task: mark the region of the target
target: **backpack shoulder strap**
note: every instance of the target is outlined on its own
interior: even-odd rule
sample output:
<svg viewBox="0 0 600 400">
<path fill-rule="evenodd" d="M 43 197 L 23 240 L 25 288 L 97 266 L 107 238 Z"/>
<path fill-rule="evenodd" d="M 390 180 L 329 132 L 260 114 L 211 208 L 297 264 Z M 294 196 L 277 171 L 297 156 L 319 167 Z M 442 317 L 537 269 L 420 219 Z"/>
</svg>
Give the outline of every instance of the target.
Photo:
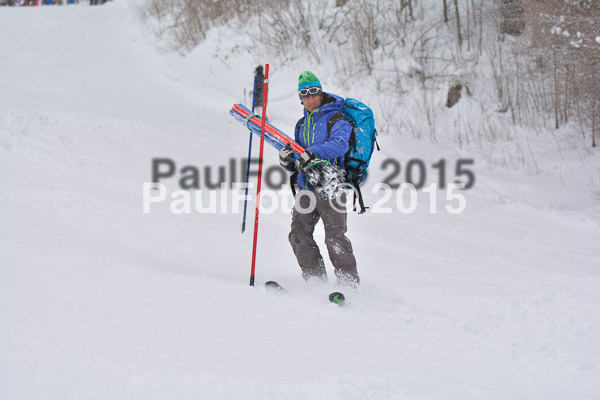
<svg viewBox="0 0 600 400">
<path fill-rule="evenodd" d="M 296 195 L 297 177 L 298 173 L 296 170 L 290 177 L 289 181 L 293 196 L 295 197 Z M 294 138 L 296 143 L 299 143 L 299 134 L 300 128 L 302 124 L 304 121 L 305 117 L 303 115 L 303 117 L 299 119 L 296 125 L 295 130 L 295 138 Z"/>
<path fill-rule="evenodd" d="M 303 116 L 304 117 L 300 118 L 296 125 L 295 130 L 295 138 L 294 138 L 297 143 L 299 142 L 299 133 L 300 128 L 304 121 L 305 117 Z"/>
<path fill-rule="evenodd" d="M 329 140 L 330 134 L 333 127 L 337 122 L 343 119 L 345 119 L 344 114 L 341 112 L 336 112 L 336 113 L 332 115 L 329 119 L 327 123 L 327 140 Z"/>
<path fill-rule="evenodd" d="M 353 198 L 354 206 L 354 211 L 356 211 L 356 207 L 357 195 L 358 193 L 358 200 L 360 208 L 359 214 L 362 214 L 366 212 L 366 210 L 370 208 L 371 207 L 365 207 L 363 197 L 360 189 L 360 185 L 356 182 L 352 182 L 352 186 L 354 187 L 354 200 Z"/>
</svg>

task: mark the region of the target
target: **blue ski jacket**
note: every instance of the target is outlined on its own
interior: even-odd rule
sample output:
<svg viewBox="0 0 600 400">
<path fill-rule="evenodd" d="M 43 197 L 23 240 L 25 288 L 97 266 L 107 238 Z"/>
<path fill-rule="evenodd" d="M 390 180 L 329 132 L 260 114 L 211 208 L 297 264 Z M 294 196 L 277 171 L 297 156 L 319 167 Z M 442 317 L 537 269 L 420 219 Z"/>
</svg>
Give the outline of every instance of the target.
<svg viewBox="0 0 600 400">
<path fill-rule="evenodd" d="M 349 122 L 344 119 L 339 120 L 333 125 L 328 140 L 327 135 L 327 127 L 329 119 L 335 114 L 342 111 L 345 100 L 341 97 L 333 94 L 325 93 L 321 107 L 309 113 L 304 108 L 304 117 L 297 122 L 295 129 L 295 141 L 308 151 L 322 159 L 328 161 L 332 164 L 344 168 L 344 157 L 349 147 L 349 139 L 351 134 L 352 128 Z M 307 181 L 304 174 L 298 174 L 298 185 L 300 189 L 313 189 L 312 185 Z"/>
</svg>

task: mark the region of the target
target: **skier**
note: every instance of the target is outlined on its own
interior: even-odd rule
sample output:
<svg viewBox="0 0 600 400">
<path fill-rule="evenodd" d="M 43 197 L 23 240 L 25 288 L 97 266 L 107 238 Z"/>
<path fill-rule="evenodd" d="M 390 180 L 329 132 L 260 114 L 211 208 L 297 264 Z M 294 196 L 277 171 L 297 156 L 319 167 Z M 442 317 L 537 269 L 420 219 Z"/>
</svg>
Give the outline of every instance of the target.
<svg viewBox="0 0 600 400">
<path fill-rule="evenodd" d="M 258 65 L 255 70 L 254 86 L 253 95 L 253 112 L 255 112 L 255 108 L 260 108 L 263 104 L 263 92 L 264 76 L 263 69 L 262 65 Z"/>
<path fill-rule="evenodd" d="M 344 119 L 338 119 L 328 133 L 328 121 L 335 115 L 341 113 L 344 99 L 336 95 L 323 92 L 321 84 L 317 77 L 311 71 L 303 71 L 299 77 L 298 93 L 301 103 L 304 107 L 304 117 L 297 122 L 295 132 L 295 141 L 307 150 L 295 159 L 295 155 L 289 144 L 279 150 L 280 164 L 289 171 L 298 171 L 297 180 L 299 189 L 292 215 L 291 231 L 289 235 L 289 240 L 302 272 L 302 276 L 307 281 L 314 279 L 327 282 L 327 274 L 323 258 L 313 237 L 314 229 L 319 220 L 323 221 L 325 232 L 325 241 L 331 261 L 333 265 L 338 284 L 358 288 L 360 281 L 351 243 L 345 234 L 347 230 L 347 215 L 344 207 L 336 206 L 330 201 L 317 194 L 302 172 L 318 157 L 342 168 L 344 156 L 348 149 L 352 126 Z M 347 201 L 343 193 L 339 198 L 342 205 Z M 310 210 L 311 198 L 316 199 L 316 205 Z"/>
</svg>

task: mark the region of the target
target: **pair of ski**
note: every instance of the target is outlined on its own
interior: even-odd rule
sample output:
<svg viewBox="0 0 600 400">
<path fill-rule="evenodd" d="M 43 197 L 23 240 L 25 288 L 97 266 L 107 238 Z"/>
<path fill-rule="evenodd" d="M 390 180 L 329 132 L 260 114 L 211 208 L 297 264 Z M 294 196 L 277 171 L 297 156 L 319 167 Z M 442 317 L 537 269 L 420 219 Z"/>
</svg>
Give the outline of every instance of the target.
<svg viewBox="0 0 600 400">
<path fill-rule="evenodd" d="M 301 154 L 306 150 L 283 132 L 268 122 L 265 122 L 265 141 L 275 148 L 277 150 L 279 150 L 287 144 L 290 144 L 295 153 Z M 243 125 L 252 131 L 256 135 L 261 136 L 261 131 L 262 119 L 257 115 L 252 113 L 248 108 L 241 104 L 234 104 L 230 111 L 230 115 Z"/>
<path fill-rule="evenodd" d="M 329 300 L 330 302 L 339 306 L 343 306 L 345 303 L 345 296 L 340 292 L 332 292 L 329 296 Z M 275 281 L 269 281 L 265 283 L 265 288 L 283 293 L 287 293 L 287 290 L 285 289 Z"/>
<path fill-rule="evenodd" d="M 332 199 L 336 197 L 345 190 L 345 172 L 326 161 L 317 159 L 308 167 L 303 172 L 315 189 L 316 192 L 327 199 Z M 264 137 L 265 141 L 278 150 L 287 145 L 291 146 L 292 150 L 298 155 L 304 154 L 305 149 L 276 127 L 265 121 L 265 126 Z M 244 125 L 254 134 L 261 136 L 261 128 L 262 122 L 261 118 L 254 114 L 246 107 L 241 104 L 234 104 L 229 114 L 234 117 L 237 121 Z"/>
</svg>

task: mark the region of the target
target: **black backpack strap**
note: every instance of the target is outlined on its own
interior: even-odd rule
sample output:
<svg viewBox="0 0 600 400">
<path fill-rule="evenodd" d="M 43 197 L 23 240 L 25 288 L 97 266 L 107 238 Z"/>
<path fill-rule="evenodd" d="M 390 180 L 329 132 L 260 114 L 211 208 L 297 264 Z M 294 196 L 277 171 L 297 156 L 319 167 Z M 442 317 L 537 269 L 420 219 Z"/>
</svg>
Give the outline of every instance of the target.
<svg viewBox="0 0 600 400">
<path fill-rule="evenodd" d="M 330 134 L 333 127 L 337 122 L 343 119 L 345 119 L 344 114 L 341 112 L 336 112 L 336 113 L 332 115 L 329 119 L 327 123 L 327 141 L 329 140 Z"/>
<path fill-rule="evenodd" d="M 294 172 L 291 176 L 290 174 L 290 185 L 294 198 L 296 197 L 296 192 L 297 178 L 298 172 Z"/>
<path fill-rule="evenodd" d="M 331 116 L 327 123 L 327 141 L 329 140 L 332 128 L 337 122 L 341 120 L 345 120 L 350 123 L 352 128 L 351 133 L 349 140 L 349 146 L 353 146 L 356 152 L 356 139 L 354 133 L 354 126 L 351 121 L 348 121 L 342 112 L 337 112 Z M 345 159 L 341 161 L 336 157 L 337 164 L 345 168 Z"/>
<path fill-rule="evenodd" d="M 370 208 L 371 207 L 365 207 L 361 190 L 359 184 L 355 182 L 351 182 L 355 190 L 354 191 L 354 195 L 353 202 L 354 206 L 353 211 L 356 211 L 356 207 L 357 193 L 358 195 L 358 200 L 360 208 L 359 214 L 362 214 L 366 212 L 366 210 Z"/>
<path fill-rule="evenodd" d="M 368 208 L 371 208 L 369 207 L 365 207 L 362 194 L 360 188 L 361 187 L 357 184 L 356 183 L 355 187 L 358 193 L 358 198 L 361 211 L 360 209 L 359 215 L 365 213 Z"/>
<path fill-rule="evenodd" d="M 294 141 L 295 139 L 296 143 L 299 143 L 299 139 L 300 129 L 301 126 L 304 121 L 305 117 L 304 116 L 297 122 L 295 130 L 295 136 Z"/>
<path fill-rule="evenodd" d="M 289 180 L 291 189 L 294 197 L 294 199 L 296 195 L 297 177 L 298 173 L 297 171 L 293 173 L 292 173 Z M 297 122 L 295 130 L 295 140 L 297 144 L 299 141 L 299 133 L 300 127 L 304 121 L 304 116 Z"/>
</svg>

